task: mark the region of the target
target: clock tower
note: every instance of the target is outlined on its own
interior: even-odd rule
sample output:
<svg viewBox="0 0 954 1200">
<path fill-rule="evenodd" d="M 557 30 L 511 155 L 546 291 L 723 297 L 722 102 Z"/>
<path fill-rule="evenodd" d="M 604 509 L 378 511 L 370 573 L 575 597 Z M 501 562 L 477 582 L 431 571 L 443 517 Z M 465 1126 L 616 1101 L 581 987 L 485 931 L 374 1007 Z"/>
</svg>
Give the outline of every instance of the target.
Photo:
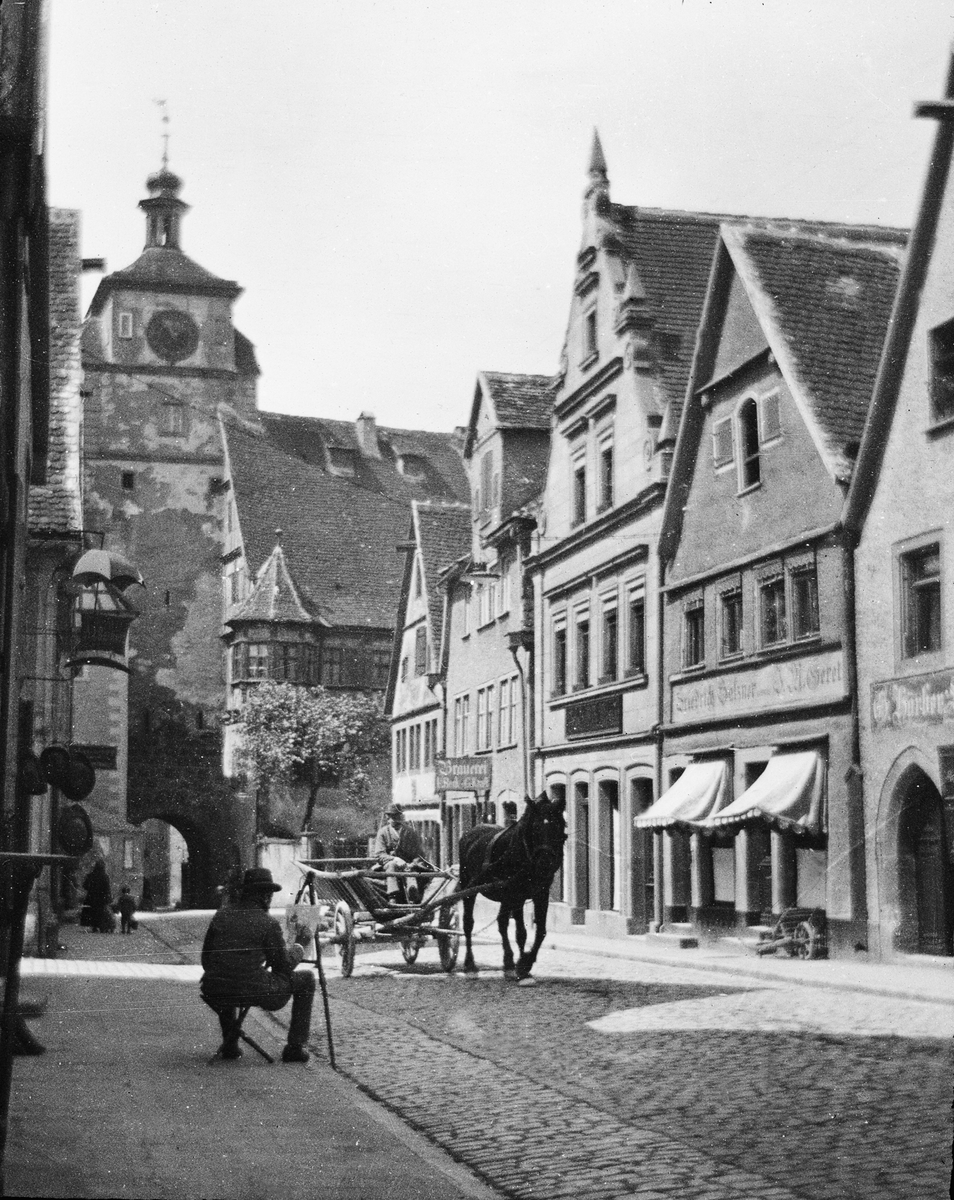
<svg viewBox="0 0 954 1200">
<path fill-rule="evenodd" d="M 189 207 L 180 197 L 183 182 L 165 163 L 147 181 L 148 195 L 138 204 L 146 219 L 146 245 L 133 264 L 103 277 L 93 298 L 83 335 L 84 407 L 84 528 L 139 566 L 147 585 L 134 599 L 142 614 L 131 633 L 128 703 L 119 694 L 127 680 L 91 667 L 75 682 L 75 741 L 116 748 L 116 773 L 101 770 L 91 812 L 113 882 L 140 882 L 129 874 L 139 868 L 150 879 L 150 861 L 142 862 L 141 822 L 158 817 L 176 828 L 187 844 L 189 868 L 184 874 L 187 902 L 203 902 L 236 864 L 237 847 L 248 838 L 221 773 L 217 715 L 222 705 L 222 482 L 225 475 L 219 419 L 241 426 L 257 420 L 256 387 L 258 372 L 253 346 L 233 325 L 232 308 L 242 289 L 195 263 L 182 249 L 182 224 Z M 129 839 L 137 866 L 130 869 Z"/>
</svg>

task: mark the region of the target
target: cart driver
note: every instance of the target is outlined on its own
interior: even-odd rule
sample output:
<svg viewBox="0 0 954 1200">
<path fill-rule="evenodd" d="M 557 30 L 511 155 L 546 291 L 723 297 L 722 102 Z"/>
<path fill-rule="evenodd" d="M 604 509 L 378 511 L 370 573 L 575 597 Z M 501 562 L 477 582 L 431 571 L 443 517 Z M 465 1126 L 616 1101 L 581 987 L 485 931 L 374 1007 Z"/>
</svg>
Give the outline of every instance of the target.
<svg viewBox="0 0 954 1200">
<path fill-rule="evenodd" d="M 402 880 L 397 873 L 423 868 L 423 848 L 419 835 L 411 825 L 405 823 L 403 812 L 399 805 L 392 803 L 385 809 L 386 823 L 378 830 L 372 854 L 386 871 L 388 903 L 398 903 Z M 404 878 L 405 893 L 409 903 L 419 903 L 420 889 L 418 881 L 412 878 Z"/>
</svg>

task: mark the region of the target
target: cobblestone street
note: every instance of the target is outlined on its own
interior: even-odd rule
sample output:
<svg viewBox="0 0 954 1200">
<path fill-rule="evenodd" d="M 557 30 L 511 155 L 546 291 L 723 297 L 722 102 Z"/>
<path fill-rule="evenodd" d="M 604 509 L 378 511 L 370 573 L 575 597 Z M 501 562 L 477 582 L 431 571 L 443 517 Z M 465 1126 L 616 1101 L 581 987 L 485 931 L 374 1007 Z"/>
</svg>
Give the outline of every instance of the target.
<svg viewBox="0 0 954 1200">
<path fill-rule="evenodd" d="M 545 948 L 538 969 L 539 987 L 525 990 L 504 982 L 498 969 L 485 969 L 477 982 L 442 974 L 426 950 L 412 968 L 396 961 L 394 950 L 361 957 L 352 980 L 331 979 L 338 1064 L 350 1077 L 505 1193 L 517 1197 L 679 1197 L 688 1200 L 728 1200 L 742 1196 L 830 1200 L 876 1196 L 904 1200 L 949 1194 L 952 1009 L 936 1004 L 760 981 L 642 962 L 623 962 Z M 483 961 L 493 963 L 497 951 L 486 947 Z"/>
</svg>

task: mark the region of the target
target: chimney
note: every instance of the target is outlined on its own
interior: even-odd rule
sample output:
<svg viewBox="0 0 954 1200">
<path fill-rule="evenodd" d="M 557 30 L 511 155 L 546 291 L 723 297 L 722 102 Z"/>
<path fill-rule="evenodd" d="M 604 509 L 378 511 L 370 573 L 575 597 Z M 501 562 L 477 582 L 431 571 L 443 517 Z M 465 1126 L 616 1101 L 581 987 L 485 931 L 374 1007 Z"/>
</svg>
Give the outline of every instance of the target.
<svg viewBox="0 0 954 1200">
<path fill-rule="evenodd" d="M 362 412 L 356 422 L 356 431 L 359 448 L 362 456 L 380 459 L 381 453 L 378 444 L 377 430 L 374 415 L 368 412 Z"/>
</svg>

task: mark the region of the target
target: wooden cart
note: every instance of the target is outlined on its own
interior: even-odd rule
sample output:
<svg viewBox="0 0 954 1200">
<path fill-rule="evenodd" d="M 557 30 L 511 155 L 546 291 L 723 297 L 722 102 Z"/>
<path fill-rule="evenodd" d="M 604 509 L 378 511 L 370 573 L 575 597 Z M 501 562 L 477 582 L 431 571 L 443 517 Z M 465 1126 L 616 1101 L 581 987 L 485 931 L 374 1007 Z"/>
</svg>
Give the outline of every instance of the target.
<svg viewBox="0 0 954 1200">
<path fill-rule="evenodd" d="M 771 932 L 765 935 L 754 947 L 759 956 L 785 950 L 789 956 L 805 959 L 815 959 L 827 957 L 827 928 L 826 915 L 824 910 L 792 907 L 782 912 Z"/>
<path fill-rule="evenodd" d="M 347 978 L 352 975 L 357 945 L 398 943 L 406 962 L 414 963 L 421 948 L 432 940 L 436 944 L 443 969 L 450 973 L 456 964 L 460 942 L 459 883 L 454 870 L 442 870 L 429 866 L 424 870 L 397 873 L 404 886 L 412 877 L 424 891 L 419 903 L 389 903 L 385 888 L 386 875 L 373 859 L 319 859 L 300 862 L 304 877 L 293 904 L 286 909 L 286 928 L 288 940 L 305 946 L 314 937 L 317 955 L 326 944 L 336 948 L 342 977 Z"/>
</svg>

